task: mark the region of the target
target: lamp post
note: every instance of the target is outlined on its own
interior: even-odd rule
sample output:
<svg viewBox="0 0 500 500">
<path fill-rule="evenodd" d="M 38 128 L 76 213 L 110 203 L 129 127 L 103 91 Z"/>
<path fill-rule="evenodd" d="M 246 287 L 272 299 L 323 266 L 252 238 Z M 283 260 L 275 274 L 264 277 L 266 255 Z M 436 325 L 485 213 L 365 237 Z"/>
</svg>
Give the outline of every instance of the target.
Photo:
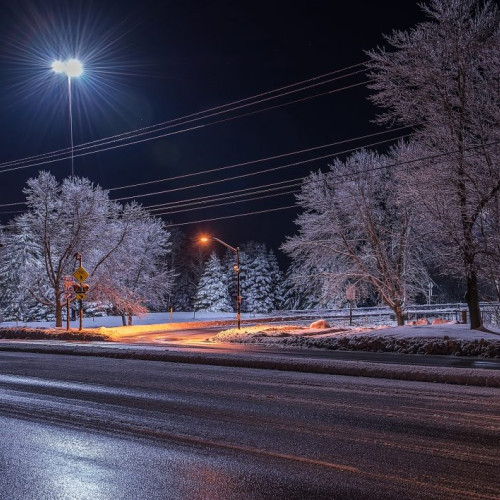
<svg viewBox="0 0 500 500">
<path fill-rule="evenodd" d="M 236 307 L 237 315 L 237 328 L 241 330 L 241 301 L 242 303 L 240 280 L 240 266 L 239 247 L 234 247 L 215 237 L 211 236 L 204 236 L 200 238 L 200 243 L 206 243 L 211 240 L 215 241 L 221 244 L 227 248 L 235 254 L 236 258 L 236 263 L 234 269 L 236 273 L 237 293 Z"/>
<path fill-rule="evenodd" d="M 67 76 L 68 88 L 69 113 L 70 127 L 70 137 L 71 159 L 71 176 L 74 176 L 74 155 L 73 132 L 72 102 L 72 97 L 71 80 L 72 78 L 81 76 L 83 72 L 83 65 L 78 59 L 70 59 L 64 62 L 59 60 L 54 61 L 52 65 L 52 69 L 55 73 L 64 74 Z"/>
</svg>

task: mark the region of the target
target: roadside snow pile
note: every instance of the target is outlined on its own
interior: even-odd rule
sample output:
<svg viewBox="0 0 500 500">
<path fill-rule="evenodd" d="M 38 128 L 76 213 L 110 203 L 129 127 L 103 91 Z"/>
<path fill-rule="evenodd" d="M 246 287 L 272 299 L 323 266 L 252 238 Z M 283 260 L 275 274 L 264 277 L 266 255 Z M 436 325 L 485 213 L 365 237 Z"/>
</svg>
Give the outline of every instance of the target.
<svg viewBox="0 0 500 500">
<path fill-rule="evenodd" d="M 303 332 L 304 328 L 299 326 L 283 325 L 256 325 L 258 326 L 244 327 L 240 329 L 231 329 L 220 332 L 210 340 L 216 342 L 250 343 L 259 341 L 257 340 L 263 338 L 270 339 L 268 338 L 287 337 L 299 332 Z"/>
<path fill-rule="evenodd" d="M 39 329 L 20 327 L 2 327 L 0 330 L 0 339 L 22 339 L 39 340 L 43 339 L 64 340 L 97 341 L 106 341 L 110 340 L 108 336 L 87 331 L 71 331 L 67 332 L 65 329 L 51 328 L 37 328 Z"/>
<path fill-rule="evenodd" d="M 330 324 L 325 320 L 323 319 L 321 319 L 312 323 L 311 324 L 309 328 L 314 329 L 324 329 L 331 328 Z"/>
<path fill-rule="evenodd" d="M 335 338 L 314 339 L 310 338 L 298 337 L 291 339 L 283 339 L 282 345 L 287 346 L 359 351 L 386 352 L 396 352 L 406 354 L 421 354 L 467 356 L 477 356 L 493 358 L 500 357 L 500 341 L 493 341 L 484 339 L 472 340 L 431 339 L 415 338 L 400 339 L 392 337 L 368 336 L 363 335 L 354 337 L 346 336 Z"/>
<path fill-rule="evenodd" d="M 434 326 L 418 326 L 359 328 L 336 328 L 311 330 L 303 327 L 293 326 L 262 325 L 249 328 L 227 330 L 216 335 L 211 342 L 254 343 L 276 346 L 378 352 L 395 352 L 407 354 L 419 354 L 494 357 L 500 357 L 500 334 L 469 330 L 467 325 L 441 324 Z"/>
<path fill-rule="evenodd" d="M 281 342 L 281 339 L 288 337 L 296 338 L 317 337 L 315 338 L 329 337 L 340 333 L 345 334 L 347 329 L 338 327 L 332 328 L 308 328 L 303 326 L 293 325 L 284 325 L 265 324 L 248 327 L 236 328 L 227 330 L 220 332 L 209 341 L 218 342 L 247 343 L 272 343 Z M 361 334 L 373 329 L 369 328 L 355 328 L 350 331 L 351 334 Z"/>
</svg>

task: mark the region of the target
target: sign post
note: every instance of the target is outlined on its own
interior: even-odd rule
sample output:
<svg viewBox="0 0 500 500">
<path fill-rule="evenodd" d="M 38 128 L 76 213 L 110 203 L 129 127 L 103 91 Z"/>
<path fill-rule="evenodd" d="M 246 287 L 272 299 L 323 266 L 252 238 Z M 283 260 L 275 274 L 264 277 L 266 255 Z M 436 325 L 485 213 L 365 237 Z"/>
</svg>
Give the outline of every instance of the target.
<svg viewBox="0 0 500 500">
<path fill-rule="evenodd" d="M 73 276 L 77 279 L 78 283 L 73 285 L 73 288 L 76 294 L 76 298 L 79 302 L 79 330 L 81 331 L 83 328 L 83 302 L 89 289 L 89 285 L 83 282 L 89 277 L 88 271 L 83 267 L 82 262 L 82 257 L 80 253 L 76 253 L 75 256 L 76 261 L 79 262 L 79 266 L 74 273 Z"/>
<path fill-rule="evenodd" d="M 64 276 L 64 286 L 66 301 L 67 314 L 66 323 L 66 329 L 69 333 L 70 329 L 70 304 L 73 299 L 74 301 L 74 287 L 76 283 L 72 276 Z"/>
<path fill-rule="evenodd" d="M 356 285 L 352 284 L 351 284 L 347 286 L 346 293 L 346 299 L 348 300 L 349 304 L 349 325 L 351 326 L 353 325 L 353 321 L 352 317 L 353 313 L 353 306 L 356 300 Z"/>
</svg>

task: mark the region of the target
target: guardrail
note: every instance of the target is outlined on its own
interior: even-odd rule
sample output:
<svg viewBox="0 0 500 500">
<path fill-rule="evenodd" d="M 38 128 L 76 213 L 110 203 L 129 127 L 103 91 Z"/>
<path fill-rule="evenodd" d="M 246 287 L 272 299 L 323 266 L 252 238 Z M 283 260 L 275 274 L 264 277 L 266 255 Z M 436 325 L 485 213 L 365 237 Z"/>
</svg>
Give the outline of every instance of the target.
<svg viewBox="0 0 500 500">
<path fill-rule="evenodd" d="M 465 303 L 449 303 L 447 304 L 439 304 L 411 305 L 406 308 L 405 312 L 406 320 L 411 321 L 418 320 L 424 318 L 430 319 L 441 318 L 451 320 L 462 321 L 464 310 L 468 316 L 468 305 Z M 316 319 L 321 318 L 348 321 L 350 317 L 350 308 L 340 308 L 338 309 L 319 309 L 289 310 L 273 311 L 270 315 L 276 317 L 282 317 L 300 319 Z M 395 320 L 394 313 L 389 307 L 376 307 L 352 308 L 352 320 L 357 324 L 366 324 L 370 319 L 374 322 L 392 321 Z M 480 307 L 484 325 L 485 324 L 496 326 L 500 325 L 500 303 L 496 302 L 481 302 Z"/>
</svg>

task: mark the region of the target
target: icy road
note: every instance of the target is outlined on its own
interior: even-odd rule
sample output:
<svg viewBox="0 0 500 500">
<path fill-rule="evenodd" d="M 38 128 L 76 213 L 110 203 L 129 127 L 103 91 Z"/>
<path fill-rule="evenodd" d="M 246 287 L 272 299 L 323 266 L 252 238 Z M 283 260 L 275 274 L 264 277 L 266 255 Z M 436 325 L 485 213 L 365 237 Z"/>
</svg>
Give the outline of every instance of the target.
<svg viewBox="0 0 500 500">
<path fill-rule="evenodd" d="M 33 499 L 114 499 L 327 499 L 500 498 L 500 389 L 495 389 L 238 368 L 23 353 L 0 353 L 0 498 L 12 500 Z"/>
</svg>

